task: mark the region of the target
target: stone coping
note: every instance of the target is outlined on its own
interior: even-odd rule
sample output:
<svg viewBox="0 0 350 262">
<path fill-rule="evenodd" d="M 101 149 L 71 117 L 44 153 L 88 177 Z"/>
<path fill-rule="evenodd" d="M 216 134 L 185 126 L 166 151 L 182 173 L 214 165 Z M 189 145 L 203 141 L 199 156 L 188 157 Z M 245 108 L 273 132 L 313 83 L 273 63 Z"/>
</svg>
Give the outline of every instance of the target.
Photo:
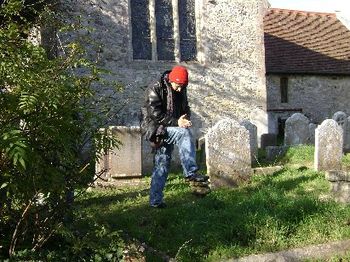
<svg viewBox="0 0 350 262">
<path fill-rule="evenodd" d="M 329 170 L 331 171 L 326 171 L 325 176 L 326 179 L 331 182 L 337 182 L 339 181 L 350 182 L 350 174 L 348 172 L 341 170 Z"/>
</svg>

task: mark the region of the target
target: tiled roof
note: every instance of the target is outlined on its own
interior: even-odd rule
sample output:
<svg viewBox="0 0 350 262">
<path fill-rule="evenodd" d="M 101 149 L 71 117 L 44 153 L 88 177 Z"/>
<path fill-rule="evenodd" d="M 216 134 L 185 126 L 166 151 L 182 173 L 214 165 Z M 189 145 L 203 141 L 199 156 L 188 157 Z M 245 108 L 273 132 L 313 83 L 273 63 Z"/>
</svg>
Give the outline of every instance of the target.
<svg viewBox="0 0 350 262">
<path fill-rule="evenodd" d="M 290 73 L 313 74 L 329 74 L 350 75 L 350 32 L 337 18 L 335 14 L 329 13 L 322 13 L 270 8 L 264 18 L 265 48 L 266 69 L 267 73 Z"/>
</svg>

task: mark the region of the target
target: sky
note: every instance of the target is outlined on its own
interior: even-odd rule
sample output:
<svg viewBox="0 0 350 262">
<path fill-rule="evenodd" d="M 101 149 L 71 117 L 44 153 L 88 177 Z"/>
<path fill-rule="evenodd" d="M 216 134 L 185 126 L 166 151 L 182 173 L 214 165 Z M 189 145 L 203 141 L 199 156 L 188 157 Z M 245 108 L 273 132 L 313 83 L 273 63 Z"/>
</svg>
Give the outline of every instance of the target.
<svg viewBox="0 0 350 262">
<path fill-rule="evenodd" d="M 334 13 L 336 11 L 340 11 L 350 17 L 350 1 L 348 0 L 268 0 L 271 5 L 271 7 L 276 8 L 281 8 L 297 10 L 311 11 L 322 12 L 330 12 Z"/>
</svg>

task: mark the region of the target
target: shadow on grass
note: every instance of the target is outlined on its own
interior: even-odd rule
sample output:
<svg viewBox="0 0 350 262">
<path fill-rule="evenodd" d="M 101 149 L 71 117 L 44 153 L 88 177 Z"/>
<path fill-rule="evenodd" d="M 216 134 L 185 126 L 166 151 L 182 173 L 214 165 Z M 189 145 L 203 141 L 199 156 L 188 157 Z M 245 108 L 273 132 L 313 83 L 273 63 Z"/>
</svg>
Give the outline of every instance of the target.
<svg viewBox="0 0 350 262">
<path fill-rule="evenodd" d="M 130 192 L 119 192 L 98 196 L 82 201 L 79 209 L 81 226 L 89 220 L 98 221 L 106 224 L 114 230 L 123 230 L 140 241 L 166 253 L 171 256 L 180 258 L 184 261 L 203 261 L 207 257 L 241 256 L 253 252 L 261 252 L 272 251 L 288 247 L 293 244 L 291 240 L 298 230 L 299 226 L 309 219 L 315 217 L 326 217 L 331 203 L 319 201 L 317 196 L 307 192 L 299 195 L 293 193 L 297 188 L 300 193 L 300 185 L 318 180 L 320 175 L 313 173 L 303 175 L 296 170 L 293 176 L 285 177 L 285 170 L 281 170 L 273 175 L 261 179 L 241 188 L 216 190 L 203 198 L 196 198 L 181 180 L 171 177 L 165 193 L 168 208 L 164 209 L 153 209 L 148 206 L 148 190 L 144 189 Z"/>
</svg>

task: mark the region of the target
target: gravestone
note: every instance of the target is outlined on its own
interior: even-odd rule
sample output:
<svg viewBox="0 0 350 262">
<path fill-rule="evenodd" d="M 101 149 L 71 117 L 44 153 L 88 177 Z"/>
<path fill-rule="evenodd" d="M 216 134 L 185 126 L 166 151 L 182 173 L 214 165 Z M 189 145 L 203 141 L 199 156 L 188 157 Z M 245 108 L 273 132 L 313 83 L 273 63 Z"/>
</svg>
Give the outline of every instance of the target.
<svg viewBox="0 0 350 262">
<path fill-rule="evenodd" d="M 309 126 L 309 135 L 310 135 L 309 139 L 309 143 L 312 145 L 316 144 L 315 143 L 315 131 L 317 127 L 317 124 L 313 123 L 310 123 Z"/>
<path fill-rule="evenodd" d="M 261 108 L 256 108 L 254 109 L 253 109 L 248 117 L 253 124 L 257 127 L 257 132 L 258 146 L 261 146 L 261 138 L 262 134 L 268 133 L 268 116 L 267 111 Z"/>
<path fill-rule="evenodd" d="M 210 128 L 205 137 L 206 160 L 207 168 L 207 172 L 210 178 L 212 188 L 227 187 L 231 187 L 239 185 L 240 183 L 249 179 L 252 172 L 251 165 L 250 137 L 249 132 L 245 127 L 240 125 L 238 122 L 230 119 L 222 119 L 214 127 Z"/>
<path fill-rule="evenodd" d="M 250 145 L 252 164 L 253 164 L 257 163 L 258 157 L 258 144 L 257 131 L 257 127 L 252 123 L 248 120 L 243 120 L 240 124 L 246 128 L 248 130 L 250 138 Z"/>
<path fill-rule="evenodd" d="M 200 137 L 197 141 L 197 150 L 196 154 L 197 160 L 197 164 L 198 164 L 200 168 L 205 165 L 205 157 L 206 159 L 205 152 L 205 137 Z"/>
<path fill-rule="evenodd" d="M 307 117 L 300 113 L 295 113 L 285 121 L 285 131 L 284 144 L 287 145 L 296 145 L 305 144 L 309 143 L 310 139 L 309 128 L 309 120 Z"/>
<path fill-rule="evenodd" d="M 266 160 L 269 161 L 275 161 L 279 158 L 283 157 L 286 153 L 289 147 L 287 146 L 268 146 L 265 148 L 266 154 Z"/>
<path fill-rule="evenodd" d="M 338 111 L 333 115 L 332 119 L 336 121 L 341 128 L 342 126 L 343 132 L 343 148 L 347 147 L 346 146 L 347 139 L 346 138 L 348 126 L 348 121 L 346 113 L 342 112 L 343 111 Z"/>
<path fill-rule="evenodd" d="M 268 133 L 266 134 L 262 134 L 261 137 L 261 149 L 264 149 L 268 146 L 276 146 L 277 144 L 277 134 L 272 133 Z"/>
<path fill-rule="evenodd" d="M 338 124 L 343 130 L 343 148 L 345 149 L 347 141 L 347 136 L 346 138 L 348 127 L 348 119 L 347 115 L 343 112 L 341 111 L 337 111 L 339 112 L 335 112 L 332 118 L 334 120 L 338 123 Z"/>
<path fill-rule="evenodd" d="M 112 126 L 107 129 L 101 129 L 101 133 L 107 131 L 107 135 L 114 136 L 122 143 L 117 147 L 119 148 L 114 148 L 108 152 L 100 159 L 96 165 L 96 171 L 97 173 L 105 171 L 102 178 L 110 182 L 114 179 L 130 178 L 135 177 L 141 177 L 142 173 L 141 141 L 141 132 L 140 127 L 132 126 L 133 127 L 119 126 Z"/>
<path fill-rule="evenodd" d="M 315 133 L 315 149 L 314 166 L 317 171 L 337 170 L 341 170 L 341 164 L 343 140 L 343 132 L 342 128 L 338 125 L 336 121 L 331 119 L 326 119 L 316 128 Z"/>
</svg>

